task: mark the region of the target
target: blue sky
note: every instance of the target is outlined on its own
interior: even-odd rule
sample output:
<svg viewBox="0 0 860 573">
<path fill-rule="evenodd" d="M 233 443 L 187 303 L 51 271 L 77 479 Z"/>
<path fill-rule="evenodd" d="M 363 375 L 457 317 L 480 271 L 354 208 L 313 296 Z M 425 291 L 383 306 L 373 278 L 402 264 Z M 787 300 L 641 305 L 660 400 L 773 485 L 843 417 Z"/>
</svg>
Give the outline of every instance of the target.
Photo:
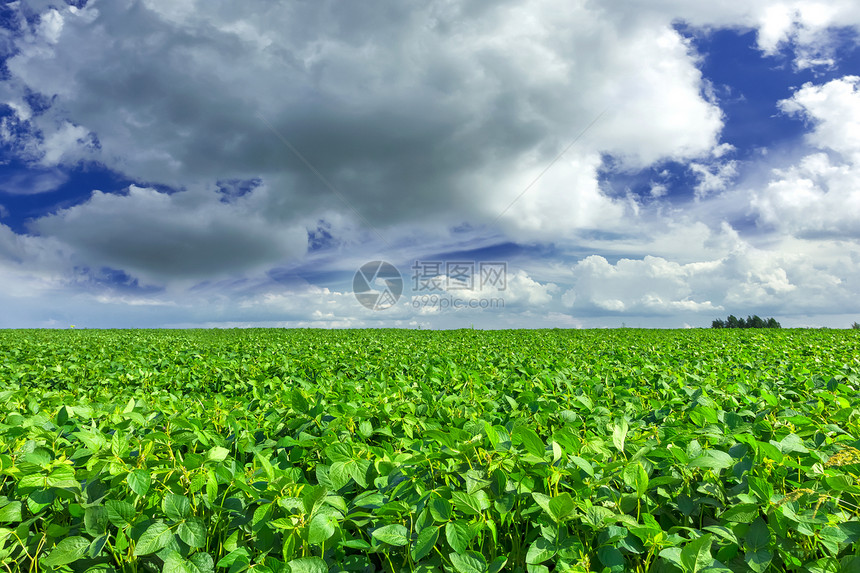
<svg viewBox="0 0 860 573">
<path fill-rule="evenodd" d="M 332 1 L 274 4 L 260 0 L 32 0 L 4 3 L 0 17 L 0 327 L 230 327 L 237 326 L 483 328 L 706 326 L 727 314 L 775 316 L 784 326 L 847 327 L 860 316 L 860 11 L 852 2 L 765 0 L 748 6 L 738 2 L 528 0 L 520 3 L 473 0 L 362 4 Z M 371 261 L 387 261 L 401 272 L 403 293 L 396 301 L 384 296 L 396 287 L 391 276 L 366 277 L 371 296 L 355 297 L 355 274 Z"/>
</svg>

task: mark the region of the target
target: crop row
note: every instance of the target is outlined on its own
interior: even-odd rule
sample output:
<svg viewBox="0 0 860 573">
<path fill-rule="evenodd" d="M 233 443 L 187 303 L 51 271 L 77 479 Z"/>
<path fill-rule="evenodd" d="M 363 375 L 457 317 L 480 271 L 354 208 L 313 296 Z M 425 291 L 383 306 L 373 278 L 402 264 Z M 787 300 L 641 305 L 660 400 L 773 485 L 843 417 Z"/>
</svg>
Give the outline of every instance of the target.
<svg viewBox="0 0 860 573">
<path fill-rule="evenodd" d="M 816 331 L 742 332 L 555 331 L 525 332 L 290 331 L 256 330 L 231 332 L 13 331 L 0 333 L 0 557 L 5 570 L 238 572 L 413 571 L 495 572 L 500 571 L 860 571 L 860 462 L 857 333 Z"/>
</svg>

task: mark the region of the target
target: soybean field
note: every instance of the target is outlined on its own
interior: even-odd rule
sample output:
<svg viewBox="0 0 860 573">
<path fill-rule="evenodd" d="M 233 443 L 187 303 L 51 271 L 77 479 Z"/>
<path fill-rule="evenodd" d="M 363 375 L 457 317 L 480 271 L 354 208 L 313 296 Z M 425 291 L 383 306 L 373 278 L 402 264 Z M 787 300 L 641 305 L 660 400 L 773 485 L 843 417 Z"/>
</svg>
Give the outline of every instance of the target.
<svg viewBox="0 0 860 573">
<path fill-rule="evenodd" d="M 0 330 L 0 571 L 219 573 L 434 572 L 478 573 L 517 572 L 860 572 L 860 330 L 523 330 L 519 331 L 311 330 L 251 329 L 243 330 Z"/>
</svg>

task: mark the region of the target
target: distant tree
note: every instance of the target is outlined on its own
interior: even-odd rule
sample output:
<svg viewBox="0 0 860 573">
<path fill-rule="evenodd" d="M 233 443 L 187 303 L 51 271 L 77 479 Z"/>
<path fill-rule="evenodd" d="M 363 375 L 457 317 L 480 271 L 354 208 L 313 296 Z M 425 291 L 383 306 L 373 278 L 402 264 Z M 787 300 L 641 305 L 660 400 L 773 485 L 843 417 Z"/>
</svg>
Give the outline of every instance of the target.
<svg viewBox="0 0 860 573">
<path fill-rule="evenodd" d="M 855 321 L 852 325 L 851 329 L 860 329 L 860 323 L 859 323 Z"/>
<path fill-rule="evenodd" d="M 780 324 L 774 317 L 764 319 L 757 315 L 748 315 L 746 319 L 737 317 L 733 315 L 729 315 L 725 321 L 721 319 L 717 319 L 712 322 L 712 328 L 781 328 Z"/>
</svg>

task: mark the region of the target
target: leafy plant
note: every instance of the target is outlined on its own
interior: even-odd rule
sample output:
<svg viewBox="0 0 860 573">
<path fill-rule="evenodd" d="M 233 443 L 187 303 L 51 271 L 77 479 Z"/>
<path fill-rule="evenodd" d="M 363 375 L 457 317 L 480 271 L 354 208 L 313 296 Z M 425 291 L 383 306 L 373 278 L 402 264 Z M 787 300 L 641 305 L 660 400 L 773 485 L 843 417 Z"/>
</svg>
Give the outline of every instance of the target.
<svg viewBox="0 0 860 573">
<path fill-rule="evenodd" d="M 860 567 L 860 462 L 857 334 L 853 330 L 705 331 L 317 331 L 257 330 L 223 331 L 0 331 L 0 571 L 207 572 L 443 571 L 494 573 L 501 571 L 851 571 Z"/>
</svg>

